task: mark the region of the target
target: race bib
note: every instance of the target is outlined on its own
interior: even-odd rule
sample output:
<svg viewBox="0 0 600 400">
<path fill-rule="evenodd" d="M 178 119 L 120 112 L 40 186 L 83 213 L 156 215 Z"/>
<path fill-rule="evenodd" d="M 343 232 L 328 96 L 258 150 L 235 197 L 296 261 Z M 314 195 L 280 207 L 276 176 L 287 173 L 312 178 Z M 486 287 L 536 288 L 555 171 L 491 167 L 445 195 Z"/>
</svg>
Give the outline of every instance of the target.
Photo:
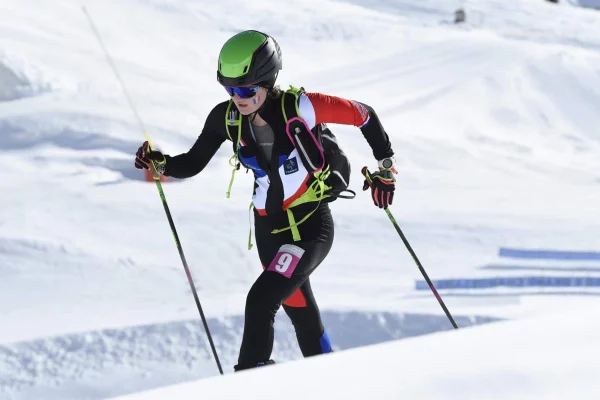
<svg viewBox="0 0 600 400">
<path fill-rule="evenodd" d="M 281 247 L 268 268 L 266 270 L 276 272 L 288 278 L 290 278 L 298 264 L 305 250 L 297 246 L 290 244 L 286 244 Z"/>
</svg>

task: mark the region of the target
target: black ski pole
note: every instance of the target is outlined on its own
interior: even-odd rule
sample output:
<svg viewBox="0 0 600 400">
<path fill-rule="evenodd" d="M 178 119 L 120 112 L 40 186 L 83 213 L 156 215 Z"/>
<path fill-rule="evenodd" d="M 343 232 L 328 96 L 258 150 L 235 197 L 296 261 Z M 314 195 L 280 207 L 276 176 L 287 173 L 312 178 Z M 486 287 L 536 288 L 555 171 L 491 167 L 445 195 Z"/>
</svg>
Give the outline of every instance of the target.
<svg viewBox="0 0 600 400">
<path fill-rule="evenodd" d="M 182 262 L 198 310 L 208 338 L 210 346 L 220 374 L 223 375 L 223 370 L 203 311 L 192 276 L 185 257 L 166 199 L 160 180 L 160 175 L 157 171 L 153 160 L 151 163 L 151 170 L 169 223 L 174 240 Z M 125 84 L 118 71 L 91 17 L 85 7 L 81 7 L 87 17 L 89 24 L 105 55 L 107 60 L 120 84 L 124 94 L 138 122 L 140 127 L 149 143 L 151 148 L 155 148 L 140 116 L 126 88 Z"/>
<path fill-rule="evenodd" d="M 456 323 L 436 289 L 419 260 L 399 226 L 388 207 L 384 210 L 408 250 L 423 276 L 440 305 L 454 328 L 459 329 Z M 371 174 L 366 166 L 362 168 L 362 173 L 365 177 L 370 187 L 372 184 Z"/>
</svg>

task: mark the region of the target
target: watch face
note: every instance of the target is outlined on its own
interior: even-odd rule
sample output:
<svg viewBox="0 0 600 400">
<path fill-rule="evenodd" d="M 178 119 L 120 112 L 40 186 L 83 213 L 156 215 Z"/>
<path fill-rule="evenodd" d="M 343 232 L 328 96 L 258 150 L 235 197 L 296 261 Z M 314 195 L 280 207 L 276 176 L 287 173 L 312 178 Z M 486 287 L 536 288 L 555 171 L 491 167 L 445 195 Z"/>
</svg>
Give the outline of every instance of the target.
<svg viewBox="0 0 600 400">
<path fill-rule="evenodd" d="M 382 166 L 385 168 L 391 168 L 393 165 L 393 163 L 391 159 L 384 159 L 382 162 Z"/>
</svg>

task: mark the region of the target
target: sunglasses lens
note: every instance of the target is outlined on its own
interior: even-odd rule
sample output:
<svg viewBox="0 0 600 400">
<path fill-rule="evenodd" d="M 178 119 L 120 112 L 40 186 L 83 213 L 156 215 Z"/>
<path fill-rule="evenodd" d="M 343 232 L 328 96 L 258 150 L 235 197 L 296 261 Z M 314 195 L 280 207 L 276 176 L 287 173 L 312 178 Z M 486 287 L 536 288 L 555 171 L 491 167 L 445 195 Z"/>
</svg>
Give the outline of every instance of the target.
<svg viewBox="0 0 600 400">
<path fill-rule="evenodd" d="M 230 96 L 234 96 L 236 94 L 241 98 L 246 99 L 250 98 L 256 95 L 257 91 L 259 90 L 260 86 L 244 87 L 233 87 L 225 86 L 225 88 L 227 92 Z"/>
<path fill-rule="evenodd" d="M 234 90 L 236 88 L 232 87 L 226 86 L 224 87 L 227 92 L 230 96 L 234 96 L 235 93 Z"/>
</svg>

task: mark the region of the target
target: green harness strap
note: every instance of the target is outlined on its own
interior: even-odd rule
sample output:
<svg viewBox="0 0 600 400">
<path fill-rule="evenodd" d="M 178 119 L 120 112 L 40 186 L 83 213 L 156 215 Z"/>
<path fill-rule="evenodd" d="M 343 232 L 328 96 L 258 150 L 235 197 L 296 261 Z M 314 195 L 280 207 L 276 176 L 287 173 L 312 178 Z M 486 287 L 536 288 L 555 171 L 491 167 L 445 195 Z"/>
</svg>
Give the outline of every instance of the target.
<svg viewBox="0 0 600 400">
<path fill-rule="evenodd" d="M 290 230 L 294 241 L 300 241 L 301 237 L 298 228 L 298 226 L 307 220 L 318 208 L 322 200 L 330 196 L 325 193 L 332 188 L 326 185 L 325 181 L 328 177 L 330 173 L 329 166 L 323 170 L 314 174 L 315 180 L 301 196 L 289 205 L 286 211 L 288 218 L 289 226 L 281 229 L 274 229 L 271 233 L 275 234 Z M 233 101 L 230 100 L 227 109 L 225 117 L 225 124 L 228 137 L 233 143 L 233 138 L 230 131 L 230 126 L 237 126 L 237 136 L 234 154 L 229 160 L 229 163 L 233 168 L 230 181 L 226 195 L 230 199 L 231 189 L 233 184 L 236 171 L 240 169 L 240 163 L 238 154 L 242 131 L 242 117 L 240 113 L 232 110 Z M 297 88 L 290 85 L 290 89 L 284 92 L 281 97 L 281 106 L 286 125 L 289 119 L 286 112 L 285 101 L 286 94 L 290 94 L 294 96 L 294 102 L 296 115 L 300 117 L 300 111 L 298 105 L 298 99 L 300 94 L 304 92 L 304 88 Z M 317 202 L 317 206 L 297 223 L 295 218 L 291 209 L 296 206 L 309 202 Z M 252 229 L 251 212 L 254 206 L 252 201 L 249 207 L 249 218 L 250 228 L 248 242 L 248 249 L 252 249 Z"/>
<path fill-rule="evenodd" d="M 230 126 L 237 126 L 238 133 L 234 152 L 233 156 L 229 159 L 229 163 L 233 168 L 231 175 L 231 177 L 226 195 L 227 198 L 230 198 L 231 189 L 234 181 L 236 171 L 240 169 L 240 163 L 238 154 L 239 148 L 239 144 L 241 140 L 242 128 L 242 121 L 241 114 L 238 112 L 230 110 L 234 102 L 230 99 L 225 116 L 225 124 L 228 137 L 233 142 L 232 136 L 230 132 Z M 237 118 L 233 119 L 236 114 Z"/>
<path fill-rule="evenodd" d="M 298 228 L 298 226 L 306 221 L 318 208 L 322 200 L 330 196 L 326 192 L 332 188 L 325 184 L 325 181 L 329 175 L 329 166 L 324 170 L 314 174 L 316 179 L 309 187 L 306 192 L 293 202 L 290 205 L 286 210 L 290 226 L 280 229 L 274 229 L 271 233 L 275 234 L 289 230 L 291 230 L 292 236 L 294 241 L 300 241 L 301 237 Z M 309 202 L 317 202 L 317 206 L 303 218 L 296 223 L 293 213 L 291 209 L 301 204 L 307 203 Z"/>
<path fill-rule="evenodd" d="M 249 223 L 250 229 L 249 227 L 248 246 L 248 250 L 251 250 L 253 246 L 252 241 L 252 209 L 254 208 L 254 204 L 255 203 L 251 202 L 249 208 Z"/>
<path fill-rule="evenodd" d="M 233 141 L 233 139 L 230 130 L 230 126 L 237 126 L 237 136 L 234 154 L 229 160 L 229 164 L 233 167 L 229 184 L 225 197 L 230 198 L 231 190 L 234 180 L 236 171 L 239 170 L 241 165 L 238 154 L 242 131 L 242 118 L 239 112 L 232 111 L 231 108 L 234 102 L 230 100 L 227 109 L 225 116 L 225 122 L 226 130 L 229 140 Z M 252 241 L 252 223 L 251 212 L 254 206 L 252 201 L 249 206 L 249 226 L 250 226 L 248 238 L 248 250 L 251 250 L 253 246 Z"/>
<path fill-rule="evenodd" d="M 325 181 L 328 177 L 330 173 L 328 165 L 324 170 L 318 172 L 313 175 L 316 179 L 300 197 L 290 204 L 286 210 L 290 226 L 280 229 L 275 229 L 271 232 L 275 234 L 289 230 L 291 230 L 292 236 L 294 241 L 300 241 L 301 237 L 298 228 L 298 226 L 306 221 L 319 208 L 321 201 L 325 198 L 330 196 L 326 192 L 332 188 L 325 184 Z M 304 88 L 297 88 L 290 85 L 290 89 L 282 93 L 281 101 L 281 105 L 286 125 L 289 119 L 286 112 L 285 101 L 285 97 L 288 93 L 294 96 L 294 103 L 296 115 L 300 117 L 299 102 L 299 95 L 304 92 Z M 317 202 L 316 207 L 303 218 L 300 221 L 296 222 L 291 208 L 309 202 Z"/>
</svg>

